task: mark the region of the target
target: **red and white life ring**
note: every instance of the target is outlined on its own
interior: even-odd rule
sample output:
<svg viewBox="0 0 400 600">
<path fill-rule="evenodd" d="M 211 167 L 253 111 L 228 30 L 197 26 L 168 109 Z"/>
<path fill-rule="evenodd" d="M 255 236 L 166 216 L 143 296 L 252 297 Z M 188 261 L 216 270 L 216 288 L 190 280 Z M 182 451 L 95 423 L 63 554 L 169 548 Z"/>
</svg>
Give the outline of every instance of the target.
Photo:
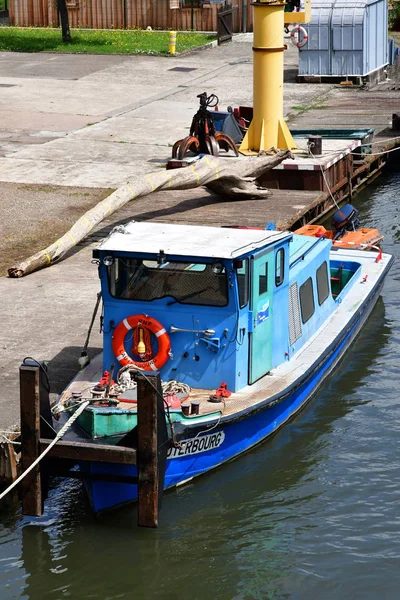
<svg viewBox="0 0 400 600">
<path fill-rule="evenodd" d="M 118 362 L 123 366 L 133 364 L 143 370 L 152 371 L 156 371 L 162 368 L 166 363 L 169 357 L 171 348 L 170 339 L 168 334 L 162 324 L 154 318 L 144 314 L 133 315 L 124 319 L 117 325 L 112 338 L 112 348 Z M 126 351 L 125 346 L 125 337 L 128 331 L 139 327 L 147 329 L 156 336 L 158 344 L 158 350 L 156 356 L 150 360 L 146 361 L 134 361 Z"/>
<path fill-rule="evenodd" d="M 303 47 L 307 44 L 308 40 L 308 34 L 305 28 L 299 25 L 297 25 L 292 28 L 290 35 L 291 42 L 298 48 L 302 48 Z M 302 34 L 302 38 L 300 42 L 300 33 Z M 295 35 L 297 31 L 297 43 Z"/>
</svg>

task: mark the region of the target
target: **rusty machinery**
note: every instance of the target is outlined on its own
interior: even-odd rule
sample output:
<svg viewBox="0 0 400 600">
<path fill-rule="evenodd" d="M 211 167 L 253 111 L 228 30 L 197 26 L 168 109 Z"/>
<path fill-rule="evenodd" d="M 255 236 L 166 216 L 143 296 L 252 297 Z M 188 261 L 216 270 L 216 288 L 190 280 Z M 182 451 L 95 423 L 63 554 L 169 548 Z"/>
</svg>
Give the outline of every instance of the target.
<svg viewBox="0 0 400 600">
<path fill-rule="evenodd" d="M 219 156 L 219 149 L 221 148 L 227 151 L 232 150 L 238 157 L 238 150 L 232 138 L 227 134 L 217 130 L 214 121 L 213 115 L 218 116 L 218 110 L 211 112 L 207 109 L 218 106 L 218 97 L 212 93 L 209 97 L 205 91 L 197 96 L 200 101 L 200 106 L 192 120 L 189 136 L 175 142 L 172 151 L 172 158 L 182 160 L 189 151 L 195 154 L 210 154 L 215 156 Z M 233 115 L 230 116 L 234 119 Z"/>
</svg>

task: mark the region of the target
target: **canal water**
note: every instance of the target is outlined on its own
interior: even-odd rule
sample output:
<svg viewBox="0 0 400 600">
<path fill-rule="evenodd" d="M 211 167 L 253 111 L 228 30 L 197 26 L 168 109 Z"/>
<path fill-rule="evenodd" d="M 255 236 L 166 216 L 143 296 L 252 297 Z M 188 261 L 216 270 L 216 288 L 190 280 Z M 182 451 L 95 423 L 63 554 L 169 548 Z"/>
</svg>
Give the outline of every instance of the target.
<svg viewBox="0 0 400 600">
<path fill-rule="evenodd" d="M 135 507 L 97 519 L 93 517 L 79 482 L 62 482 L 53 486 L 43 519 L 24 518 L 11 501 L 0 512 L 0 600 L 57 600 L 67 598 L 82 600 L 146 599 L 257 600 L 288 598 L 301 599 L 398 599 L 400 595 L 400 304 L 400 223 L 399 208 L 400 172 L 388 172 L 356 199 L 363 225 L 377 227 L 385 234 L 384 248 L 396 258 L 376 308 L 352 349 L 306 409 L 271 440 L 234 462 L 165 496 L 158 530 L 137 530 Z"/>
</svg>

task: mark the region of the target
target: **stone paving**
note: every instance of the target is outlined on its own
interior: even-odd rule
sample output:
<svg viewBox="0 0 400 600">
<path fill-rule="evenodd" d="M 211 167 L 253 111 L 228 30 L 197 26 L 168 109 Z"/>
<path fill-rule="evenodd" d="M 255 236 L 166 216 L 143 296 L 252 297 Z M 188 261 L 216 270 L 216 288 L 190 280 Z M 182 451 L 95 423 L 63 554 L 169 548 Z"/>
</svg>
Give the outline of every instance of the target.
<svg viewBox="0 0 400 600">
<path fill-rule="evenodd" d="M 136 174 L 149 172 L 170 158 L 170 145 L 187 134 L 192 117 L 198 106 L 197 94 L 204 91 L 217 94 L 221 108 L 231 105 L 252 105 L 252 34 L 242 34 L 232 43 L 175 57 L 118 56 L 0 53 L 0 106 L 3 126 L 0 135 L 0 181 L 91 187 L 117 187 Z M 297 50 L 290 45 L 285 56 L 288 82 L 285 86 L 285 113 L 294 112 L 292 107 L 306 106 L 317 96 L 323 99 L 332 86 L 320 85 L 298 85 L 292 80 L 297 58 Z"/>
</svg>

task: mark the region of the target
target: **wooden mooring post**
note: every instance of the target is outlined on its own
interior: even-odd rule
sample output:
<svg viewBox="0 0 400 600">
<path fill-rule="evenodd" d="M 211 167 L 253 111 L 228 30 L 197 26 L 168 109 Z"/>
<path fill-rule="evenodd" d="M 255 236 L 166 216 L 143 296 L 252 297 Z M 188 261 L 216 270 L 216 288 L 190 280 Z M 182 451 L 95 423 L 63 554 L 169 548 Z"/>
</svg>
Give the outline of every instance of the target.
<svg viewBox="0 0 400 600">
<path fill-rule="evenodd" d="M 163 398 L 159 374 L 145 374 L 139 372 L 136 376 L 137 384 L 138 411 L 137 448 L 138 492 L 138 526 L 145 527 L 158 527 L 158 515 L 161 504 L 164 485 L 168 439 Z"/>
<path fill-rule="evenodd" d="M 21 431 L 21 464 L 23 473 L 39 456 L 40 452 L 40 396 L 39 365 L 33 366 L 22 364 L 20 368 L 20 409 Z M 39 465 L 24 477 L 21 483 L 22 497 L 22 511 L 24 515 L 41 516 L 43 513 L 43 505 L 40 466 Z"/>
<path fill-rule="evenodd" d="M 139 372 L 137 376 L 138 390 L 138 422 L 136 432 L 132 437 L 136 440 L 135 447 L 92 443 L 91 441 L 81 441 L 59 440 L 46 456 L 52 459 L 51 473 L 58 476 L 78 478 L 89 478 L 138 485 L 138 527 L 157 527 L 163 492 L 168 444 L 168 436 L 163 398 L 159 374 L 143 374 Z M 43 384 L 42 366 L 38 364 L 23 363 L 20 368 L 21 457 L 22 472 L 29 468 L 32 464 L 50 445 L 56 432 L 52 429 L 48 391 Z M 43 506 L 47 493 L 46 487 L 47 469 L 41 462 L 21 481 L 22 497 L 22 511 L 24 515 L 39 516 L 43 515 Z M 137 465 L 137 477 L 100 474 L 82 474 L 78 471 L 64 470 L 65 462 L 87 461 Z"/>
</svg>

